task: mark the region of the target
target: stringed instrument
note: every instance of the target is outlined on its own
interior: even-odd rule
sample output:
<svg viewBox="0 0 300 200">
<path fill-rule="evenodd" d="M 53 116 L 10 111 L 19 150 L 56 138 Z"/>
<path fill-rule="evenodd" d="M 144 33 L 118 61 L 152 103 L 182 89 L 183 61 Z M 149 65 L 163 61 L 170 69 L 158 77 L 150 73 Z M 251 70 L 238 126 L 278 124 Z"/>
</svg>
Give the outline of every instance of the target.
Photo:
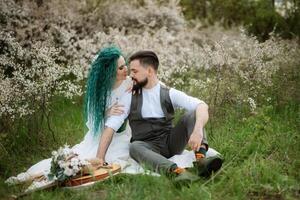
<svg viewBox="0 0 300 200">
<path fill-rule="evenodd" d="M 69 180 L 64 183 L 64 186 L 71 187 L 75 186 L 79 186 L 90 182 L 100 181 L 108 178 L 121 172 L 121 168 L 120 165 L 116 164 L 111 164 L 113 165 L 105 166 L 101 166 L 100 168 L 96 169 L 89 173 L 84 175 L 80 175 Z"/>
<path fill-rule="evenodd" d="M 13 199 L 17 199 L 36 191 L 53 188 L 54 187 L 58 186 L 62 186 L 70 189 L 74 187 L 75 188 L 82 185 L 89 183 L 93 183 L 99 181 L 104 180 L 108 178 L 121 172 L 121 166 L 117 164 L 113 164 L 108 166 L 103 166 L 96 168 L 88 168 L 93 171 L 89 171 L 87 175 L 86 173 L 88 172 L 82 172 L 86 174 L 84 175 L 79 175 L 69 180 L 62 184 L 57 184 L 57 182 L 50 182 L 35 189 L 29 190 L 16 195 L 9 196 Z M 40 175 L 40 174 L 35 177 L 32 179 L 38 182 L 41 181 L 45 180 L 47 178 L 43 175 Z"/>
</svg>

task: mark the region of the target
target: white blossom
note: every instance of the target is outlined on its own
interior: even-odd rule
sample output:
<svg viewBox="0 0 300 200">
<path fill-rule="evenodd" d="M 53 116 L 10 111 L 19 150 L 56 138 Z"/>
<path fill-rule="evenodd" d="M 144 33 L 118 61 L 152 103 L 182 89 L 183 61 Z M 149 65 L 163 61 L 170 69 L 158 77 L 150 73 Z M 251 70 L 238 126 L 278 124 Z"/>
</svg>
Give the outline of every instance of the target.
<svg viewBox="0 0 300 200">
<path fill-rule="evenodd" d="M 30 42 L 31 48 L 25 48 L 16 39 L 5 32 L 1 32 L 1 38 L 8 44 L 7 53 L 0 55 L 1 66 L 11 66 L 12 76 L 5 75 L 6 69 L 0 68 L 0 115 L 7 116 L 12 119 L 25 116 L 33 113 L 39 109 L 39 104 L 47 105 L 53 96 L 58 94 L 67 98 L 82 95 L 83 91 L 80 84 L 87 76 L 90 64 L 98 51 L 103 47 L 111 43 L 120 47 L 127 57 L 137 50 L 148 49 L 156 52 L 160 60 L 159 75 L 160 79 L 168 85 L 175 87 L 185 87 L 189 91 L 209 100 L 215 91 L 217 85 L 221 86 L 224 98 L 230 98 L 230 102 L 247 102 L 249 97 L 255 99 L 259 97 L 264 98 L 264 88 L 273 86 L 272 77 L 281 66 L 299 64 L 299 47 L 296 41 L 284 41 L 273 37 L 260 44 L 256 38 L 245 35 L 243 30 L 225 30 L 217 26 L 199 30 L 200 25 L 195 22 L 195 27 L 188 26 L 178 5 L 178 1 L 172 0 L 157 3 L 157 1 L 145 1 L 145 6 L 138 6 L 138 1 L 112 2 L 103 4 L 103 12 L 95 12 L 87 18 L 96 19 L 98 24 L 90 24 L 84 21 L 84 25 L 92 29 L 91 34 L 80 34 L 71 25 L 80 10 L 95 9 L 92 4 L 85 1 L 75 0 L 71 3 L 67 1 L 50 0 L 46 5 L 57 9 L 48 9 L 45 15 L 57 16 L 61 20 L 52 22 L 48 32 L 41 33 L 46 40 L 42 42 Z M 30 8 L 31 4 L 24 3 L 23 10 L 12 1 L 6 1 L 2 10 L 9 16 L 13 14 L 22 18 L 27 18 L 31 16 Z M 184 78 L 185 74 L 202 69 L 209 70 L 213 69 L 217 71 L 216 77 L 211 77 L 207 80 L 199 80 L 200 76 L 190 77 L 188 82 Z M 22 63 L 17 62 L 17 58 L 28 58 L 31 62 L 30 66 L 24 67 Z M 53 46 L 53 40 L 59 40 L 58 48 Z M 67 64 L 56 64 L 57 58 Z M 72 74 L 73 80 L 66 78 Z M 44 24 L 42 20 L 35 23 Z M 178 74 L 175 81 L 174 74 Z M 10 55 L 16 55 L 12 59 Z"/>
<path fill-rule="evenodd" d="M 250 107 L 251 111 L 255 111 L 256 107 L 256 104 L 253 98 L 249 97 L 248 100 Z"/>
<path fill-rule="evenodd" d="M 64 169 L 64 174 L 67 176 L 72 176 L 73 174 L 73 170 L 70 168 L 68 167 Z"/>
</svg>

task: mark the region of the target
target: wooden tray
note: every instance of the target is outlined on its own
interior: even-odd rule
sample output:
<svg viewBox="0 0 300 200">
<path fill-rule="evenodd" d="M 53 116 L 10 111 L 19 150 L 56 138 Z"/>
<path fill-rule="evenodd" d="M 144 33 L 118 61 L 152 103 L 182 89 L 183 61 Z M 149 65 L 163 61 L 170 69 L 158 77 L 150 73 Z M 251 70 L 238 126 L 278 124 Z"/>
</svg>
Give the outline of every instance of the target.
<svg viewBox="0 0 300 200">
<path fill-rule="evenodd" d="M 110 168 L 104 167 L 106 168 L 102 168 L 102 167 L 98 169 L 93 172 L 93 175 L 86 175 L 76 178 L 74 178 L 70 180 L 65 183 L 65 186 L 70 187 L 77 186 L 91 182 L 93 182 L 103 180 L 107 178 L 120 172 L 121 170 L 121 169 L 120 165 L 116 164 L 112 164 Z"/>
</svg>

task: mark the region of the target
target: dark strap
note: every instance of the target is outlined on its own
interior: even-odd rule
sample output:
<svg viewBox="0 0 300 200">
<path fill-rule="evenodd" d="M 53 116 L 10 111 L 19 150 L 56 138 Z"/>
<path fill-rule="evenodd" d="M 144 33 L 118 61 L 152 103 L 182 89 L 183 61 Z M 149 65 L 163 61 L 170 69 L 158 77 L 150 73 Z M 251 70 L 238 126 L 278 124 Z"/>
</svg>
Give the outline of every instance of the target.
<svg viewBox="0 0 300 200">
<path fill-rule="evenodd" d="M 137 91 L 135 94 L 132 94 L 132 99 L 130 109 L 129 118 L 132 119 L 140 119 L 142 118 L 141 111 L 143 102 L 142 93 L 143 92 L 138 93 Z"/>
<path fill-rule="evenodd" d="M 160 90 L 160 96 L 161 106 L 165 116 L 168 120 L 173 119 L 174 111 L 174 110 L 170 97 L 169 92 L 169 88 L 163 85 L 161 85 Z M 142 117 L 141 112 L 143 103 L 142 90 L 140 93 L 136 93 L 132 95 L 132 99 L 131 103 L 130 110 L 129 118 L 132 119 L 142 119 Z"/>
<path fill-rule="evenodd" d="M 170 98 L 169 92 L 169 88 L 164 85 L 161 84 L 160 94 L 161 106 L 167 120 L 172 120 L 173 118 L 174 113 L 174 109 Z"/>
<path fill-rule="evenodd" d="M 119 129 L 118 128 L 117 133 L 119 133 L 123 132 L 126 128 L 128 119 L 125 119 L 123 123 Z"/>
</svg>

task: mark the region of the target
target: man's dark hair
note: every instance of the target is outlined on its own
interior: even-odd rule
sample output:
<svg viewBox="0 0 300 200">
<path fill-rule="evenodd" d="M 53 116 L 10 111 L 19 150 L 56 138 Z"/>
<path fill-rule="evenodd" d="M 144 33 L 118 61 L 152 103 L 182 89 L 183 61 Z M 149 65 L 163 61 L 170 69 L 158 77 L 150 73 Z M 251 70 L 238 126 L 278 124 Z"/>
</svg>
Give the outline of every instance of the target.
<svg viewBox="0 0 300 200">
<path fill-rule="evenodd" d="M 152 66 L 155 70 L 156 71 L 158 70 L 159 62 L 157 55 L 152 51 L 148 51 L 142 50 L 144 51 L 139 51 L 135 53 L 129 57 L 129 63 L 134 60 L 138 59 L 143 66 L 148 65 Z"/>
</svg>

